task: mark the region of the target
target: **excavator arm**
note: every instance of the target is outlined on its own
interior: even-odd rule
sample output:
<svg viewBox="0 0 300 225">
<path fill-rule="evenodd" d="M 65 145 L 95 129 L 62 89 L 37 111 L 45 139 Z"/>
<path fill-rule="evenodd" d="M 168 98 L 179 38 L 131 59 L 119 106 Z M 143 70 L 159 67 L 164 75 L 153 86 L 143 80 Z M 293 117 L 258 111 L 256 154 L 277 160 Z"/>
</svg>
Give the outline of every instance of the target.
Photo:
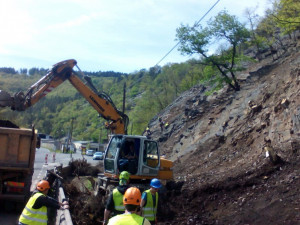
<svg viewBox="0 0 300 225">
<path fill-rule="evenodd" d="M 103 92 L 99 93 L 92 83 L 89 77 L 83 74 L 77 65 L 76 59 L 69 59 L 71 60 L 66 60 L 53 65 L 52 69 L 43 77 L 29 88 L 26 94 L 19 92 L 12 96 L 7 92 L 0 90 L 0 107 L 11 107 L 12 110 L 23 111 L 32 106 L 66 80 L 69 80 L 70 82 L 77 90 L 92 106 L 99 114 L 102 117 L 107 120 L 106 127 L 111 130 L 113 134 L 127 134 L 127 126 L 129 121 L 128 116 L 117 109 L 108 95 Z M 72 70 L 76 66 L 79 70 L 80 74 Z M 85 82 L 82 82 L 84 78 Z"/>
</svg>

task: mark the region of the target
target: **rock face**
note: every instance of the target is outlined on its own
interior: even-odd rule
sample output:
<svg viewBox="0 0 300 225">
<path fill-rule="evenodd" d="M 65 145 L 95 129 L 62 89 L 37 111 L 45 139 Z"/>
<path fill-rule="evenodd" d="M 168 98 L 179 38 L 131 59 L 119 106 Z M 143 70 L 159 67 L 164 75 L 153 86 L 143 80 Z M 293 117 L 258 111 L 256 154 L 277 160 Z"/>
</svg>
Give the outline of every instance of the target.
<svg viewBox="0 0 300 225">
<path fill-rule="evenodd" d="M 240 75 L 241 89 L 238 93 L 225 88 L 210 96 L 205 95 L 206 88 L 199 85 L 185 92 L 163 111 L 158 116 L 169 123 L 169 127 L 161 132 L 157 117 L 150 124 L 153 139 L 158 140 L 162 154 L 174 161 L 174 181 L 168 183 L 167 187 L 168 191 L 163 207 L 159 213 L 160 224 L 297 224 L 300 220 L 300 193 L 299 189 L 300 185 L 300 87 L 300 52 L 296 51 L 289 51 L 289 55 L 284 55 L 275 61 L 270 57 L 252 65 Z"/>
</svg>

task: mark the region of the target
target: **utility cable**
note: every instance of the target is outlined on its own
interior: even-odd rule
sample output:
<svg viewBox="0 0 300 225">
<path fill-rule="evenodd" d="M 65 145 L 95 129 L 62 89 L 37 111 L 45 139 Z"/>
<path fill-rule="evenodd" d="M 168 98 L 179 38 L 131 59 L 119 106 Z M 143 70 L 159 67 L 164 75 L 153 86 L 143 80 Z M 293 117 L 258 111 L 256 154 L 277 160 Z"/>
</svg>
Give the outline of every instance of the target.
<svg viewBox="0 0 300 225">
<path fill-rule="evenodd" d="M 221 0 L 217 0 L 211 8 L 206 12 L 194 26 L 194 27 L 198 25 L 206 16 L 219 2 Z M 166 55 L 162 57 L 162 59 L 157 62 L 154 67 L 158 66 L 158 64 L 168 56 L 180 43 L 180 40 Z"/>
<path fill-rule="evenodd" d="M 208 14 L 220 1 L 221 0 L 217 0 L 211 8 L 197 21 L 193 27 L 197 26 Z M 166 55 L 162 57 L 162 59 L 157 62 L 154 67 L 158 66 L 158 64 L 166 58 L 180 43 L 180 40 Z M 135 84 L 140 80 L 142 79 L 142 77 L 140 78 L 136 81 L 129 86 L 131 87 L 128 87 L 126 91 L 127 91 Z"/>
</svg>

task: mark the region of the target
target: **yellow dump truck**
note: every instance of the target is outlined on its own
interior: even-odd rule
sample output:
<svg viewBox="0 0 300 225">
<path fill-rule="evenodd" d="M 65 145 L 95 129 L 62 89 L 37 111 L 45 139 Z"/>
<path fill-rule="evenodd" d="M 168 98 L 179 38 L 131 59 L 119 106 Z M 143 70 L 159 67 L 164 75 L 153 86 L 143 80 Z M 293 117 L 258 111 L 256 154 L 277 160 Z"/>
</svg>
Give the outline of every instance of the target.
<svg viewBox="0 0 300 225">
<path fill-rule="evenodd" d="M 38 147 L 37 136 L 36 132 L 34 128 L 30 129 L 19 128 L 15 125 L 9 121 L 0 120 L 0 201 L 5 203 L 10 202 L 16 202 L 25 203 L 30 195 L 30 189 L 33 172 L 33 168 L 34 164 L 36 147 Z"/>
</svg>

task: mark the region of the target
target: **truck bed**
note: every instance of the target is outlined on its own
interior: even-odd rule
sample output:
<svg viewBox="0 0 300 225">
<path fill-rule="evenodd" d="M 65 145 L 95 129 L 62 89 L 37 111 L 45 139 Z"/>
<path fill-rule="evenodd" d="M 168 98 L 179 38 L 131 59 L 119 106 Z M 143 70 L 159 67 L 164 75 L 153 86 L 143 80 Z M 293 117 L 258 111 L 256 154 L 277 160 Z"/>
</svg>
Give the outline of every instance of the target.
<svg viewBox="0 0 300 225">
<path fill-rule="evenodd" d="M 36 146 L 37 136 L 35 132 L 34 128 L 30 129 L 18 128 L 0 127 L 0 198 L 6 202 L 25 202 L 30 194 L 30 189 L 34 163 L 35 157 Z"/>
<path fill-rule="evenodd" d="M 32 149 L 33 134 L 33 130 L 28 129 L 6 128 L 0 127 L 0 169 L 16 170 L 24 169 L 24 170 L 28 169 L 28 170 L 32 169 L 34 158 L 35 152 L 35 145 Z"/>
</svg>

